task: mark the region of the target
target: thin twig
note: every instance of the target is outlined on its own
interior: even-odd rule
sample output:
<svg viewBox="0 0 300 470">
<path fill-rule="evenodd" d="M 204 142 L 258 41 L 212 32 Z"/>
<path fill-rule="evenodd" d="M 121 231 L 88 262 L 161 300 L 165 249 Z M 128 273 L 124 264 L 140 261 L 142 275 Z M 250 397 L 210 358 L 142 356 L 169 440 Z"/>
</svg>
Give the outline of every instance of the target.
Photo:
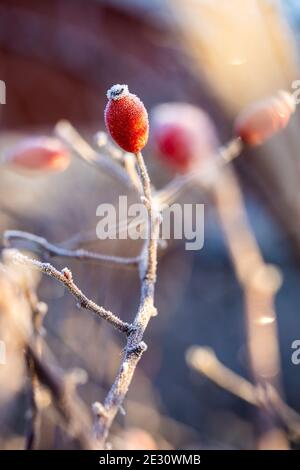
<svg viewBox="0 0 300 470">
<path fill-rule="evenodd" d="M 189 348 L 186 355 L 187 363 L 198 372 L 204 375 L 219 386 L 250 404 L 259 408 L 270 408 L 270 410 L 285 426 L 289 430 L 291 438 L 295 439 L 299 439 L 300 435 L 300 415 L 284 402 L 274 387 L 270 385 L 264 388 L 260 386 L 256 386 L 227 367 L 217 358 L 213 350 L 207 348 L 194 346 Z"/>
<path fill-rule="evenodd" d="M 32 359 L 26 350 L 27 367 L 30 384 L 29 397 L 29 413 L 27 430 L 26 435 L 25 448 L 28 450 L 37 448 L 40 434 L 41 420 L 38 399 L 39 390 L 40 386 L 39 382 Z M 36 351 L 36 353 L 41 359 L 42 349 L 42 329 L 43 319 L 47 311 L 47 305 L 43 302 L 39 301 L 33 288 L 28 285 L 24 288 L 25 294 L 28 300 L 31 309 L 32 317 L 32 343 Z"/>
<path fill-rule="evenodd" d="M 121 319 L 111 312 L 98 305 L 82 293 L 78 286 L 74 283 L 71 271 L 67 268 L 65 268 L 60 272 L 49 263 L 44 263 L 34 259 L 32 259 L 22 254 L 16 250 L 8 249 L 6 252 L 6 256 L 10 258 L 14 262 L 30 266 L 54 278 L 64 284 L 70 292 L 77 300 L 79 306 L 93 312 L 93 313 L 109 322 L 114 328 L 127 335 L 131 332 L 132 328 L 128 323 L 122 321 Z"/>
<path fill-rule="evenodd" d="M 10 246 L 12 240 L 20 240 L 30 244 L 30 248 L 52 257 L 70 258 L 85 261 L 90 261 L 110 264 L 112 265 L 117 264 L 122 266 L 133 267 L 138 265 L 140 257 L 123 257 L 111 255 L 107 255 L 93 252 L 81 248 L 72 250 L 49 243 L 47 239 L 27 232 L 16 230 L 8 230 L 4 232 L 3 239 L 6 246 Z"/>
<path fill-rule="evenodd" d="M 31 273 L 25 270 L 12 271 L 11 258 L 7 252 L 3 252 L 5 264 L 0 264 L 0 279 L 5 282 L 3 292 L 5 312 L 8 322 L 11 326 L 14 338 L 18 338 L 18 343 L 25 351 L 26 359 L 31 366 L 31 374 L 35 377 L 34 392 L 37 392 L 37 385 L 43 384 L 50 393 L 52 400 L 51 402 L 62 418 L 68 434 L 77 440 L 80 448 L 85 449 L 90 449 L 94 448 L 91 432 L 91 420 L 85 405 L 77 395 L 75 386 L 82 381 L 82 375 L 78 379 L 78 372 L 75 378 L 74 370 L 66 375 L 54 363 L 44 342 L 40 334 L 42 316 L 45 312 L 45 307 L 39 303 L 34 291 L 35 283 Z M 39 435 L 35 434 L 33 436 L 27 435 L 27 448 L 32 447 Z M 37 408 L 38 414 L 34 426 L 33 432 L 37 433 L 41 411 Z M 30 320 L 32 309 L 36 310 L 34 317 L 34 325 Z M 38 406 L 37 395 L 33 395 L 34 406 Z M 37 333 L 38 337 L 32 334 L 34 329 Z"/>
<path fill-rule="evenodd" d="M 88 143 L 77 131 L 71 124 L 69 121 L 64 120 L 57 123 L 54 130 L 56 134 L 70 150 L 87 163 L 97 168 L 102 172 L 104 171 L 124 185 L 129 188 L 133 188 L 131 181 L 126 172 L 120 165 L 111 159 L 100 153 L 95 151 Z"/>
<path fill-rule="evenodd" d="M 103 150 L 109 157 L 116 161 L 120 162 L 123 160 L 124 154 L 125 152 L 120 148 L 119 148 L 115 145 L 113 143 L 109 138 L 106 132 L 102 131 L 98 131 L 93 137 L 94 142 L 99 150 Z"/>
<path fill-rule="evenodd" d="M 219 361 L 212 349 L 203 347 L 194 346 L 189 348 L 186 354 L 186 358 L 188 365 L 208 378 L 222 388 L 226 390 L 250 404 L 256 406 L 261 406 L 261 401 L 258 396 L 257 389 L 254 385 L 225 366 Z"/>
<path fill-rule="evenodd" d="M 240 138 L 232 138 L 225 146 L 221 147 L 215 155 L 211 155 L 210 159 L 198 168 L 184 175 L 177 176 L 161 190 L 157 191 L 155 197 L 161 206 L 170 205 L 175 202 L 186 189 L 196 184 L 199 188 L 199 182 L 201 182 L 201 186 L 204 191 L 208 190 L 213 185 L 223 168 L 229 163 L 239 156 L 243 149 L 243 144 Z"/>
<path fill-rule="evenodd" d="M 152 197 L 150 179 L 141 153 L 137 153 L 136 157 L 144 194 L 143 200 L 148 213 L 148 234 L 143 251 L 143 255 L 140 264 L 141 292 L 140 297 L 140 304 L 135 318 L 133 322 L 133 327 L 132 331 L 128 337 L 126 346 L 121 365 L 116 378 L 104 402 L 104 405 L 97 404 L 93 407 L 95 415 L 95 436 L 100 447 L 104 446 L 111 425 L 118 411 L 124 400 L 133 377 L 135 369 L 143 353 L 147 347 L 143 340 L 144 333 L 149 321 L 157 312 L 154 306 L 154 288 L 156 280 L 157 254 L 157 244 L 159 232 L 160 215 L 156 213 Z"/>
<path fill-rule="evenodd" d="M 266 265 L 248 220 L 244 206 L 243 197 L 234 173 L 228 167 L 216 180 L 211 189 L 211 195 L 216 208 L 220 223 L 231 258 L 234 270 L 243 292 L 245 312 L 248 354 L 251 371 L 256 385 L 264 387 L 270 384 L 279 394 L 281 389 L 280 362 L 275 305 L 275 296 L 281 284 L 281 276 L 279 271 L 273 266 Z M 259 448 L 276 448 L 278 438 L 283 448 L 288 448 L 288 443 L 284 435 L 279 438 L 279 433 L 271 433 L 278 427 L 272 415 L 263 407 L 259 414 L 259 433 L 257 444 Z"/>
<path fill-rule="evenodd" d="M 123 161 L 124 167 L 132 183 L 132 184 L 136 189 L 138 193 L 142 192 L 141 182 L 140 181 L 139 176 L 136 170 L 136 160 L 133 154 L 127 153 L 125 153 L 123 157 Z"/>
<path fill-rule="evenodd" d="M 95 134 L 94 139 L 95 143 L 99 149 L 104 150 L 107 155 L 112 159 L 122 164 L 126 171 L 131 181 L 134 188 L 140 193 L 142 189 L 138 175 L 136 171 L 135 164 L 135 157 L 132 153 L 126 152 L 116 146 L 112 142 L 109 138 L 106 132 L 100 131 Z"/>
<path fill-rule="evenodd" d="M 38 379 L 51 393 L 53 404 L 63 419 L 67 427 L 67 431 L 78 441 L 81 449 L 95 449 L 90 431 L 91 427 L 90 420 L 85 406 L 78 397 L 73 387 L 59 371 L 57 367 L 50 366 L 46 361 L 41 359 L 34 346 L 29 342 L 26 347 L 28 356 L 32 363 Z"/>
</svg>

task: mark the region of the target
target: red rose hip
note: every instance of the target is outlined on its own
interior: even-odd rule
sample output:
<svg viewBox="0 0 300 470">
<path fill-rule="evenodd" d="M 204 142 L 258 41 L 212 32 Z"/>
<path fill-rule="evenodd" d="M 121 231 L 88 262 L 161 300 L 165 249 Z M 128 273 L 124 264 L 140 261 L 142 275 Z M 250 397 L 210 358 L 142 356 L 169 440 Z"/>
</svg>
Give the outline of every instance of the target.
<svg viewBox="0 0 300 470">
<path fill-rule="evenodd" d="M 259 145 L 287 126 L 291 116 L 295 112 L 296 104 L 294 98 L 289 92 L 281 90 L 273 96 L 253 104 L 244 109 L 237 117 L 234 126 L 235 134 L 241 138 L 245 143 L 251 146 Z"/>
<path fill-rule="evenodd" d="M 69 153 L 58 139 L 52 137 L 42 136 L 38 136 L 36 137 L 29 137 L 22 140 L 13 147 L 6 151 L 3 162 L 18 168 L 26 170 L 52 172 L 62 172 L 67 168 L 70 162 L 70 155 Z"/>
<path fill-rule="evenodd" d="M 148 141 L 149 129 L 148 115 L 145 107 L 141 100 L 135 95 L 129 92 L 127 85 L 122 85 L 118 84 L 111 87 L 107 92 L 108 102 L 105 111 L 105 124 L 112 138 L 124 151 L 134 153 L 141 151 Z"/>
<path fill-rule="evenodd" d="M 218 139 L 214 124 L 206 113 L 201 109 L 186 103 L 165 103 L 155 107 L 151 114 L 151 122 L 153 141 L 159 157 L 175 170 L 184 173 L 200 165 L 205 160 L 215 153 L 218 143 Z"/>
</svg>

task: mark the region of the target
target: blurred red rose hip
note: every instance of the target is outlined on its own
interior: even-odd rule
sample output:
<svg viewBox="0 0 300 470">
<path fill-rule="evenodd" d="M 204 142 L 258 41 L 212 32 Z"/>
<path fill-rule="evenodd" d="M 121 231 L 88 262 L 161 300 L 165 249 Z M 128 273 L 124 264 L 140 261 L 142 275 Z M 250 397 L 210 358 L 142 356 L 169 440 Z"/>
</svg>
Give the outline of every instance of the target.
<svg viewBox="0 0 300 470">
<path fill-rule="evenodd" d="M 129 92 L 127 85 L 122 85 L 118 84 L 111 87 L 107 92 L 108 102 L 104 112 L 106 126 L 112 138 L 124 151 L 134 153 L 141 151 L 148 141 L 149 130 L 148 113 L 142 101 L 135 95 Z"/>
<path fill-rule="evenodd" d="M 192 105 L 184 103 L 167 103 L 156 106 L 151 114 L 151 125 L 153 140 L 155 146 L 159 157 L 175 170 L 182 172 L 186 172 L 198 166 L 215 152 L 218 144 L 217 134 L 213 123 L 207 114 L 200 109 Z"/>
<path fill-rule="evenodd" d="M 36 137 L 30 137 L 22 140 L 13 147 L 7 150 L 4 157 L 4 163 L 26 170 L 53 172 L 62 172 L 67 168 L 70 162 L 70 157 L 69 153 L 58 139 L 44 136 L 40 136 Z"/>
<path fill-rule="evenodd" d="M 237 117 L 235 121 L 234 128 L 235 134 L 240 137 L 247 144 L 251 146 L 260 145 L 279 131 L 287 126 L 291 116 L 295 112 L 296 104 L 294 98 L 289 92 L 280 90 L 273 96 L 253 104 L 245 108 Z"/>
</svg>

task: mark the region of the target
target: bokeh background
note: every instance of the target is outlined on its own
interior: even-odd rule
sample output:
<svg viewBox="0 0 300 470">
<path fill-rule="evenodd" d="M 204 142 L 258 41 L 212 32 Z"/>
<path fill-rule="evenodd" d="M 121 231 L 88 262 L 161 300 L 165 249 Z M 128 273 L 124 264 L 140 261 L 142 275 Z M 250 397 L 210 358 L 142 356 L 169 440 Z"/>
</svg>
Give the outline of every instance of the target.
<svg viewBox="0 0 300 470">
<path fill-rule="evenodd" d="M 300 79 L 299 56 L 300 8 L 298 1 L 244 0 L 64 0 L 40 1 L 0 0 L 0 79 L 6 82 L 6 104 L 0 106 L 0 147 L 2 152 L 12 143 L 26 134 L 51 133 L 56 121 L 67 118 L 90 139 L 94 132 L 103 128 L 103 110 L 106 100 L 106 91 L 113 83 L 128 83 L 130 89 L 140 96 L 149 110 L 159 102 L 184 101 L 201 106 L 210 114 L 218 130 L 221 144 L 231 138 L 233 118 L 244 106 L 281 88 L 292 91 L 292 81 Z M 189 369 L 185 357 L 187 348 L 193 344 L 209 346 L 225 364 L 243 376 L 249 377 L 245 346 L 244 310 L 242 297 L 213 207 L 205 205 L 205 245 L 199 252 L 187 252 L 182 243 L 170 242 L 167 248 L 160 251 L 156 302 L 160 314 L 150 323 L 145 339 L 149 348 L 140 363 L 124 407 L 127 415 L 118 414 L 111 439 L 116 448 L 222 448 L 249 449 L 255 446 L 254 408 Z M 280 267 L 284 283 L 276 299 L 284 392 L 288 404 L 300 413 L 300 367 L 291 363 L 291 343 L 300 337 L 300 271 L 299 267 L 300 233 L 300 161 L 299 115 L 297 111 L 289 127 L 260 148 L 245 152 L 235 165 L 245 197 L 248 216 L 266 261 Z M 16 173 L 2 165 L 0 169 L 0 230 L 17 229 L 30 231 L 60 243 L 75 233 L 94 230 L 97 222 L 96 209 L 101 202 L 116 202 L 124 189 L 105 174 L 101 175 L 74 157 L 70 168 L 62 174 L 30 176 Z M 48 344 L 59 364 L 65 368 L 79 367 L 87 371 L 88 381 L 78 389 L 86 404 L 103 399 L 115 376 L 124 342 L 109 326 L 76 307 L 73 298 L 53 281 L 42 277 L 38 294 L 50 306 L 45 322 Z M 139 283 L 136 271 L 70 262 L 75 280 L 91 298 L 130 321 L 138 304 Z M 9 393 L 4 393 L 12 373 L 2 364 L 0 399 L 0 448 L 22 448 L 26 417 L 26 378 L 21 366 L 15 373 L 21 376 Z M 63 448 L 70 445 L 54 420 L 51 403 L 46 403 L 43 413 L 43 437 L 40 448 Z M 172 177 L 170 171 L 156 159 L 150 142 L 144 152 L 154 185 L 159 188 Z M 133 242 L 116 240 L 99 242 L 84 246 L 107 253 L 133 255 L 139 250 Z M 205 202 L 197 193 L 190 191 L 181 201 Z M 55 259 L 56 266 L 64 267 L 64 262 Z"/>
</svg>

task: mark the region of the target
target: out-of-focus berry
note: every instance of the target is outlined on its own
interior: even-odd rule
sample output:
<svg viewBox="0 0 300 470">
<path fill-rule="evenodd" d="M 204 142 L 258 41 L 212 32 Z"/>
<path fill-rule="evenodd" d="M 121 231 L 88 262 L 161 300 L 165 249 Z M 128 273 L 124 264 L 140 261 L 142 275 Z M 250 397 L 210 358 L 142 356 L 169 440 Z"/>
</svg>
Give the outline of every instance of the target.
<svg viewBox="0 0 300 470">
<path fill-rule="evenodd" d="M 159 157 L 163 160 L 176 171 L 186 172 L 200 165 L 205 159 L 210 158 L 217 148 L 218 142 L 217 134 L 213 123 L 207 114 L 201 109 L 189 104 L 183 103 L 167 103 L 156 106 L 151 113 L 151 125 L 153 140 L 155 146 Z"/>
<path fill-rule="evenodd" d="M 279 131 L 287 126 L 292 114 L 295 112 L 296 104 L 293 95 L 286 91 L 280 90 L 273 96 L 253 104 L 245 108 L 237 117 L 234 126 L 235 134 L 241 138 L 245 143 L 251 146 L 260 145 Z"/>
<path fill-rule="evenodd" d="M 4 156 L 4 163 L 8 164 L 21 169 L 30 170 L 52 172 L 62 172 L 67 168 L 70 162 L 70 155 L 69 153 L 58 139 L 44 136 L 37 137 L 30 137 L 22 140 L 13 147 L 7 150 Z"/>
</svg>

